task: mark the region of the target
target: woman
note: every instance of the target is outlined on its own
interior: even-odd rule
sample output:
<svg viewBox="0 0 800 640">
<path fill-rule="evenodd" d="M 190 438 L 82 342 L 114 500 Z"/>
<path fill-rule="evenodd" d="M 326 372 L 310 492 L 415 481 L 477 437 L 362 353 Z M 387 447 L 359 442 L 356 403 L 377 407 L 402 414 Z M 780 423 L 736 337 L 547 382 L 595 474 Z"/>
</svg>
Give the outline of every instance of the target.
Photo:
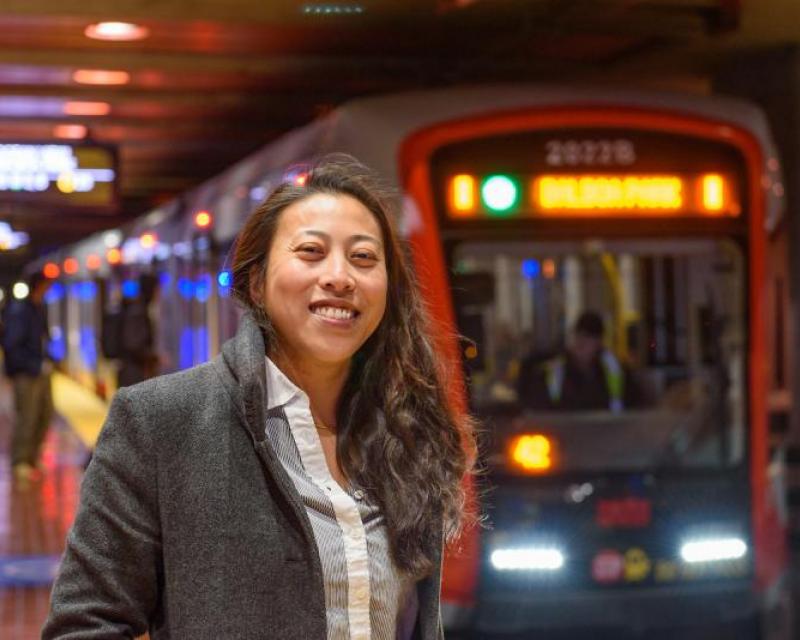
<svg viewBox="0 0 800 640">
<path fill-rule="evenodd" d="M 52 608 L 42 638 L 129 638 L 149 631 L 152 639 L 437 638 L 442 635 L 438 609 L 442 542 L 459 530 L 463 501 L 461 486 L 472 441 L 471 432 L 450 413 L 437 378 L 435 360 L 421 320 L 424 314 L 384 202 L 369 172 L 349 157 L 328 157 L 311 171 L 304 185 L 283 184 L 251 215 L 239 238 L 233 264 L 234 292 L 248 309 L 237 335 L 211 363 L 121 390 L 116 396 L 82 487 L 81 504 L 52 597 Z"/>
</svg>

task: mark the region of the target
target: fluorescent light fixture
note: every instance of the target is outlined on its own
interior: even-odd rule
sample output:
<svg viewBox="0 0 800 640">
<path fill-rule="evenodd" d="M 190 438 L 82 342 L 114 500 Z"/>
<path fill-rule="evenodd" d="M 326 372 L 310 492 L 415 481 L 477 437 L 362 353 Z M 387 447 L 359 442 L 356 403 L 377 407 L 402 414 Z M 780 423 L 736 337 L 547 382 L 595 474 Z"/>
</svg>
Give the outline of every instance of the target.
<svg viewBox="0 0 800 640">
<path fill-rule="evenodd" d="M 86 137 L 88 133 L 88 130 L 86 126 L 78 124 L 63 124 L 59 125 L 56 125 L 53 130 L 53 135 L 58 138 L 67 139 L 82 139 Z"/>
<path fill-rule="evenodd" d="M 132 41 L 144 39 L 149 35 L 149 29 L 143 26 L 131 23 L 110 21 L 111 22 L 101 22 L 89 25 L 85 28 L 84 33 L 87 37 L 94 39 L 110 41 Z"/>
<path fill-rule="evenodd" d="M 680 553 L 685 562 L 690 563 L 709 562 L 740 559 L 747 553 L 747 545 L 741 538 L 732 537 L 728 538 L 711 538 L 692 540 L 683 544 Z"/>
<path fill-rule="evenodd" d="M 564 564 L 564 556 L 558 549 L 550 547 L 521 547 L 519 548 L 503 548 L 494 550 L 491 555 L 490 560 L 494 568 L 501 571 L 514 571 L 537 570 L 553 571 L 561 569 Z"/>
<path fill-rule="evenodd" d="M 111 106 L 108 102 L 90 101 L 69 101 L 64 103 L 63 108 L 63 113 L 67 115 L 78 116 L 101 116 L 108 115 L 111 110 Z"/>
<path fill-rule="evenodd" d="M 80 84 L 95 85 L 122 85 L 127 84 L 130 80 L 130 73 L 120 70 L 79 69 L 74 71 L 72 77 L 73 81 Z"/>
<path fill-rule="evenodd" d="M 302 10 L 303 14 L 322 15 L 355 15 L 364 13 L 364 7 L 357 4 L 336 4 L 314 3 L 303 5 Z"/>
</svg>

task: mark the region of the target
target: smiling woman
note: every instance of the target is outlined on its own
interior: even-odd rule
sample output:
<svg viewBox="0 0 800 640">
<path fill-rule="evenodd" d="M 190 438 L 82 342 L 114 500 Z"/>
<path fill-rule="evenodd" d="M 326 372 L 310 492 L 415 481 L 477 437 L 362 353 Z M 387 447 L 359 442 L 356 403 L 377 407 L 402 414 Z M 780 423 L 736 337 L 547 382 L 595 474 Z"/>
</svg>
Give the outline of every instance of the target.
<svg viewBox="0 0 800 640">
<path fill-rule="evenodd" d="M 130 637 L 149 631 L 151 638 L 225 638 L 441 639 L 439 608 L 440 567 L 444 541 L 456 534 L 464 520 L 462 482 L 472 459 L 473 441 L 468 418 L 454 415 L 445 399 L 418 294 L 391 222 L 389 209 L 372 173 L 349 156 L 323 158 L 303 182 L 280 185 L 251 215 L 239 237 L 232 270 L 234 293 L 247 310 L 238 334 L 211 363 L 121 390 L 116 397 L 83 484 L 81 504 L 54 591 L 43 638 Z"/>
</svg>

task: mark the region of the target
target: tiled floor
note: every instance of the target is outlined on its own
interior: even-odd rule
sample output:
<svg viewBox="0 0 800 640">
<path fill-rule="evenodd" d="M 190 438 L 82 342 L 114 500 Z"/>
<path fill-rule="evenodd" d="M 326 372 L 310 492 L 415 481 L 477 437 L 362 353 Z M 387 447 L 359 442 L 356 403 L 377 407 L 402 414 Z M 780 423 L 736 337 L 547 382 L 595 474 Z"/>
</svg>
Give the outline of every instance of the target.
<svg viewBox="0 0 800 640">
<path fill-rule="evenodd" d="M 74 517 L 86 451 L 80 440 L 62 419 L 57 418 L 51 426 L 45 445 L 42 478 L 25 486 L 12 481 L 8 452 L 12 421 L 11 405 L 8 384 L 4 379 L 0 384 L 0 637 L 4 640 L 35 640 L 38 636 L 47 612 L 51 582 L 55 573 L 67 531 Z"/>
</svg>

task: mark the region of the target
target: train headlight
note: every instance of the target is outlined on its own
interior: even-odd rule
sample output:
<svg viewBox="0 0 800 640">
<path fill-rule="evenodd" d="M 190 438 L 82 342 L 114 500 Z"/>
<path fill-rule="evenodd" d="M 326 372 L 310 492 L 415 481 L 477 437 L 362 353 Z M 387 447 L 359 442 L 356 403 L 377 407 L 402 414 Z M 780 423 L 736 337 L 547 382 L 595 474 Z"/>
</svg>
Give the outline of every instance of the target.
<svg viewBox="0 0 800 640">
<path fill-rule="evenodd" d="M 682 545 L 680 553 L 685 563 L 698 563 L 737 560 L 743 558 L 747 553 L 748 547 L 745 541 L 738 537 L 724 537 L 708 538 L 688 540 Z"/>
<path fill-rule="evenodd" d="M 493 567 L 500 571 L 558 571 L 563 567 L 565 560 L 563 553 L 555 547 L 533 546 L 526 547 L 502 548 L 495 549 L 491 554 L 490 560 Z"/>
</svg>

